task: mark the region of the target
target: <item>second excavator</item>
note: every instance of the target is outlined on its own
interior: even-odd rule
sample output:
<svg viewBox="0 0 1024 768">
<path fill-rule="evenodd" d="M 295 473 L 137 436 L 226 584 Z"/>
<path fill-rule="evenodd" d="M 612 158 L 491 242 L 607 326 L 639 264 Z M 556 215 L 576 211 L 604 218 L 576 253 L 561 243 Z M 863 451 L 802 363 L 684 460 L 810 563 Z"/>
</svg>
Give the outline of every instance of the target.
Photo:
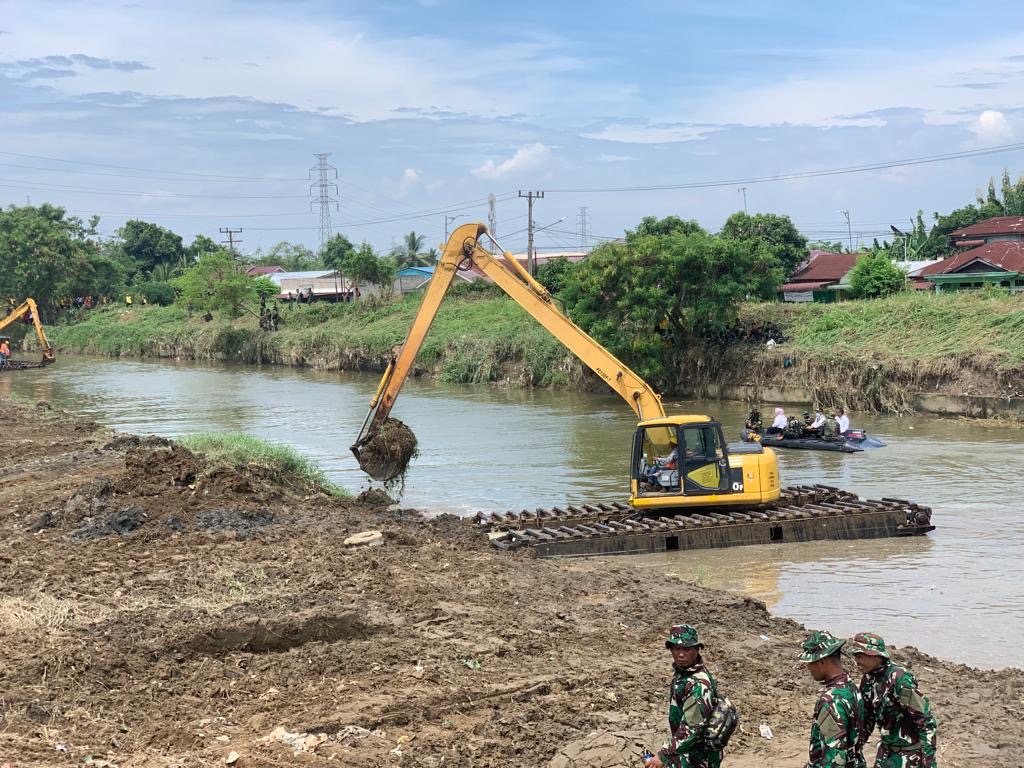
<svg viewBox="0 0 1024 768">
<path fill-rule="evenodd" d="M 4 330 L 13 324 L 19 322 L 33 326 L 42 351 L 42 357 L 40 361 L 30 361 L 7 358 L 0 365 L 0 372 L 22 370 L 44 367 L 51 364 L 55 361 L 55 356 L 39 317 L 38 307 L 32 298 L 28 298 L 18 305 L 8 307 L 6 316 L 0 318 L 0 339 L 6 339 L 10 344 L 10 337 L 3 334 Z"/>
<path fill-rule="evenodd" d="M 920 534 L 932 530 L 929 508 L 898 499 L 863 501 L 851 493 L 825 486 L 804 486 L 782 489 L 775 451 L 756 443 L 726 444 L 720 423 L 705 414 L 666 415 L 659 395 L 642 379 L 561 312 L 549 293 L 511 254 L 501 249 L 482 223 L 459 226 L 449 238 L 403 345 L 387 366 L 353 450 L 361 468 L 377 480 L 388 480 L 403 471 L 412 451 L 399 452 L 398 460 L 383 463 L 378 458 L 388 452 L 379 446 L 397 434 L 390 412 L 457 269 L 478 268 L 618 393 L 635 412 L 639 421 L 633 437 L 628 501 L 573 506 L 516 513 L 477 515 L 477 522 L 499 547 L 533 546 L 540 555 L 555 556 L 622 553 L 830 538 L 854 538 Z M 497 256 L 481 246 L 485 237 L 495 248 Z"/>
</svg>

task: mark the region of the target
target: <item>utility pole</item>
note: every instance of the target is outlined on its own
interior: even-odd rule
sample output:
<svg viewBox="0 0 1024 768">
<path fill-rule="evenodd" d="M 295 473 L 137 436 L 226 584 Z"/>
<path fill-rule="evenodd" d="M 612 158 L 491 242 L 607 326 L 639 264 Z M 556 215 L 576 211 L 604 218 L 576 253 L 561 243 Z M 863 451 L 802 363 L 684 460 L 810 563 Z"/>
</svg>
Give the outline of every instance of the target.
<svg viewBox="0 0 1024 768">
<path fill-rule="evenodd" d="M 527 269 L 531 276 L 535 276 L 536 272 L 535 256 L 534 251 L 534 231 L 533 204 L 535 199 L 544 199 L 544 191 L 529 191 L 525 193 L 520 189 L 517 196 L 528 199 L 528 238 L 527 261 Z"/>
<path fill-rule="evenodd" d="M 488 223 L 491 237 L 497 239 L 496 200 L 495 195 L 491 192 L 488 197 L 488 205 L 489 209 L 488 216 Z"/>
<path fill-rule="evenodd" d="M 338 185 L 330 179 L 337 179 L 337 169 L 326 162 L 331 153 L 317 153 L 313 155 L 319 160 L 317 164 L 309 169 L 309 179 L 313 179 L 312 172 L 317 171 L 317 178 L 310 186 L 311 194 L 315 188 L 318 199 L 311 201 L 311 207 L 318 204 L 320 216 L 320 254 L 323 258 L 325 245 L 331 239 L 331 207 L 338 211 L 338 201 L 331 195 L 331 191 L 338 195 Z M 335 301 L 341 300 L 341 286 L 339 285 L 340 265 L 335 265 Z M 340 281 L 343 285 L 343 275 Z"/>
<path fill-rule="evenodd" d="M 578 210 L 577 220 L 581 249 L 585 250 L 588 246 L 589 219 L 588 206 L 581 206 Z"/>
<path fill-rule="evenodd" d="M 456 215 L 450 216 L 446 214 L 445 217 L 445 232 L 444 241 L 446 245 L 449 237 L 449 224 L 455 221 L 456 219 L 461 217 L 463 215 Z"/>
<path fill-rule="evenodd" d="M 219 228 L 219 233 L 227 235 L 228 239 L 220 241 L 229 245 L 229 249 L 233 259 L 237 256 L 234 244 L 243 242 L 240 239 L 236 240 L 234 236 L 243 232 L 242 228 L 233 229 L 231 228 Z"/>
<path fill-rule="evenodd" d="M 738 191 L 742 193 L 743 199 L 743 205 L 745 215 L 747 212 L 747 208 L 746 189 L 748 189 L 744 186 L 739 188 L 738 187 Z"/>
<path fill-rule="evenodd" d="M 850 212 L 847 210 L 843 210 L 839 212 L 841 212 L 845 217 L 848 229 L 848 236 L 849 250 L 852 254 L 853 251 L 851 222 L 850 217 Z"/>
</svg>

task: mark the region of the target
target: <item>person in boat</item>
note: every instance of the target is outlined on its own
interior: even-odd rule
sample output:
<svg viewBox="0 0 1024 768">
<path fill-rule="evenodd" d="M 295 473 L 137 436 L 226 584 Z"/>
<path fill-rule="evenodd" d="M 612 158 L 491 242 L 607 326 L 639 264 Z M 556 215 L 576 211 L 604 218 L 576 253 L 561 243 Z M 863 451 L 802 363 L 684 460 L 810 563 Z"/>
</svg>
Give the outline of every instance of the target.
<svg viewBox="0 0 1024 768">
<path fill-rule="evenodd" d="M 756 409 L 751 409 L 744 425 L 744 428 L 749 431 L 759 432 L 762 428 L 762 421 L 760 411 Z"/>
<path fill-rule="evenodd" d="M 816 404 L 815 409 L 815 417 L 811 427 L 819 431 L 826 418 L 820 406 Z"/>
<path fill-rule="evenodd" d="M 820 437 L 820 426 L 815 426 L 815 419 L 810 412 L 805 411 L 802 415 L 803 419 L 803 428 L 802 432 L 804 437 Z"/>
<path fill-rule="evenodd" d="M 798 417 L 796 415 L 788 417 L 787 425 L 783 433 L 783 437 L 787 439 L 799 439 L 804 437 L 804 422 Z"/>
<path fill-rule="evenodd" d="M 842 407 L 837 409 L 836 417 L 838 424 L 840 434 L 844 435 L 850 430 L 850 421 L 848 416 L 846 416 L 845 411 Z"/>
<path fill-rule="evenodd" d="M 827 411 L 825 420 L 821 428 L 821 438 L 825 440 L 835 441 L 841 439 L 839 423 L 833 412 L 830 410 Z"/>
<path fill-rule="evenodd" d="M 10 345 L 7 337 L 0 337 L 0 368 L 5 367 L 10 356 Z"/>
<path fill-rule="evenodd" d="M 774 410 L 774 419 L 771 427 L 767 430 L 769 434 L 778 434 L 784 432 L 789 424 L 788 419 L 785 414 L 784 409 L 780 407 L 776 407 Z"/>
</svg>

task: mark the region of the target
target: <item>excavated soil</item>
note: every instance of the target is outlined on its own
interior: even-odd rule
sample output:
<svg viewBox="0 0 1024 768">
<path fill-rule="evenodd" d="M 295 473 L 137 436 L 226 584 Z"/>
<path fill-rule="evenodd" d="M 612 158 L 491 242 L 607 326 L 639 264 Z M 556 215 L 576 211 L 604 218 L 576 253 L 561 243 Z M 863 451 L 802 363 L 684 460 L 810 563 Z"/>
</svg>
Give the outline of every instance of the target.
<svg viewBox="0 0 1024 768">
<path fill-rule="evenodd" d="M 390 417 L 385 419 L 368 440 L 359 447 L 358 460 L 360 468 L 374 479 L 381 481 L 398 481 L 405 473 L 412 458 L 416 455 L 417 441 L 414 433 L 404 422 Z"/>
<path fill-rule="evenodd" d="M 706 589 L 633 564 L 628 559 L 556 562 L 490 550 L 468 524 L 450 517 L 431 520 L 386 506 L 386 496 L 340 501 L 313 490 L 303 495 L 260 475 L 205 471 L 202 460 L 168 441 L 115 435 L 45 408 L 27 408 L 5 401 L 0 452 L 0 766 L 203 766 L 231 764 L 237 766 L 616 766 L 635 765 L 639 744 L 655 745 L 663 736 L 669 665 L 662 638 L 669 623 L 685 620 L 699 625 L 721 687 L 739 707 L 743 723 L 725 765 L 764 768 L 802 765 L 815 686 L 795 659 L 803 629 L 793 622 L 771 617 L 760 602 Z M 941 766 L 1019 766 L 1024 734 L 1024 671 L 977 671 L 904 648 L 895 655 L 914 668 L 940 719 Z M 384 532 L 384 546 L 351 550 L 343 539 L 368 528 Z M 775 732 L 770 742 L 758 734 L 762 722 Z"/>
</svg>

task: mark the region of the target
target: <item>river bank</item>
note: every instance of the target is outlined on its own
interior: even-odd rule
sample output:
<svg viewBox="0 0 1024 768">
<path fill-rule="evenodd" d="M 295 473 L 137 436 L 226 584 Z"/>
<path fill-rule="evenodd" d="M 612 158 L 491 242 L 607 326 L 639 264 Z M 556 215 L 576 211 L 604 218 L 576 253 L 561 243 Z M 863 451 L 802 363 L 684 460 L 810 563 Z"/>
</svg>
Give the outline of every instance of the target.
<svg viewBox="0 0 1024 768">
<path fill-rule="evenodd" d="M 449 517 L 427 520 L 412 511 L 389 511 L 378 498 L 338 499 L 315 490 L 278 485 L 259 471 L 210 471 L 203 461 L 170 442 L 120 435 L 53 410 L 4 400 L 5 428 L 0 435 L 0 534 L 0 631 L 7 662 L 0 671 L 0 760 L 20 766 L 80 765 L 87 758 L 134 766 L 197 766 L 223 762 L 235 752 L 238 766 L 309 765 L 627 766 L 635 763 L 634 740 L 652 744 L 662 737 L 668 669 L 662 634 L 671 621 L 688 620 L 701 627 L 709 661 L 744 719 L 728 761 L 739 768 L 796 766 L 803 758 L 815 686 L 794 659 L 805 630 L 793 621 L 775 618 L 758 602 L 615 561 L 552 562 L 490 550 L 467 524 Z M 1024 728 L 1019 699 L 1024 670 L 980 671 L 902 647 L 895 656 L 913 666 L 941 721 L 939 758 L 944 766 L 1017 766 Z M 383 547 L 346 549 L 344 538 L 369 527 L 384 531 Z M 776 736 L 769 742 L 757 733 L 767 723 Z"/>
<path fill-rule="evenodd" d="M 822 305 L 753 304 L 743 307 L 740 325 L 728 341 L 711 347 L 694 348 L 682 356 L 677 386 L 666 388 L 665 395 L 735 399 L 753 402 L 839 403 L 859 411 L 937 413 L 1024 421 L 1024 297 L 985 293 L 939 295 L 910 293 L 883 300 Z M 288 307 L 280 331 L 262 332 L 253 317 L 205 322 L 177 307 L 110 308 L 94 312 L 81 322 L 54 327 L 50 336 L 59 349 L 78 353 L 278 364 L 334 370 L 382 371 L 395 345 L 401 344 L 416 312 L 419 298 L 412 296 L 388 305 L 321 305 Z M 416 374 L 456 383 L 499 383 L 506 386 L 598 390 L 604 385 L 512 301 L 502 297 L 465 295 L 444 303 L 417 360 Z"/>
</svg>

